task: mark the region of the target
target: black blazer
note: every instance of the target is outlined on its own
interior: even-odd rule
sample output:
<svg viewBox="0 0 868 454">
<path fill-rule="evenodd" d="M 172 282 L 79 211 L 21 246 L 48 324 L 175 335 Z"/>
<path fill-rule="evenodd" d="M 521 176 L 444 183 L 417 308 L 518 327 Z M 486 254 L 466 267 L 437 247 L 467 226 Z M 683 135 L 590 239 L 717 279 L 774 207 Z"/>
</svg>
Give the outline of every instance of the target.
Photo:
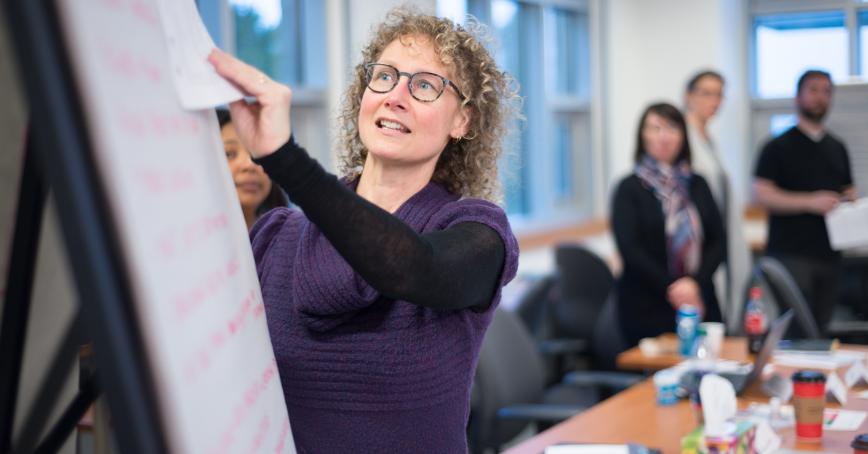
<svg viewBox="0 0 868 454">
<path fill-rule="evenodd" d="M 645 186 L 634 173 L 622 180 L 616 190 L 613 201 L 611 225 L 623 263 L 623 272 L 617 283 L 617 295 L 619 318 L 625 336 L 633 346 L 643 337 L 655 336 L 665 332 L 674 331 L 676 313 L 667 300 L 667 287 L 677 279 L 669 274 L 662 206 L 651 188 Z M 703 229 L 703 239 L 700 269 L 692 276 L 699 284 L 706 310 L 704 321 L 721 321 L 721 315 L 714 289 L 712 275 L 724 259 L 726 248 L 723 222 L 717 205 L 705 180 L 700 175 L 694 175 L 690 182 L 689 195 L 700 216 Z"/>
</svg>

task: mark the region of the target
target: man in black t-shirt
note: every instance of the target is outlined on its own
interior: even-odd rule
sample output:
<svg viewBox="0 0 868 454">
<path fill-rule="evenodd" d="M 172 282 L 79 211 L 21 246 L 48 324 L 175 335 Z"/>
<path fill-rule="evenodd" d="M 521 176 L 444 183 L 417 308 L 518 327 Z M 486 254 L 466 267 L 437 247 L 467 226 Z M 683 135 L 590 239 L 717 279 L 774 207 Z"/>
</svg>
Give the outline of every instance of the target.
<svg viewBox="0 0 868 454">
<path fill-rule="evenodd" d="M 756 202 L 769 211 L 767 253 L 781 260 L 792 274 L 802 291 L 821 330 L 825 330 L 837 300 L 838 276 L 841 268 L 840 253 L 831 249 L 824 216 L 843 200 L 855 200 L 856 192 L 852 182 L 849 158 L 844 144 L 826 131 L 822 122 L 831 104 L 832 86 L 830 75 L 825 71 L 809 70 L 801 76 L 797 85 L 796 105 L 798 110 L 798 124 L 783 134 L 769 141 L 762 150 L 757 163 L 753 187 Z"/>
</svg>

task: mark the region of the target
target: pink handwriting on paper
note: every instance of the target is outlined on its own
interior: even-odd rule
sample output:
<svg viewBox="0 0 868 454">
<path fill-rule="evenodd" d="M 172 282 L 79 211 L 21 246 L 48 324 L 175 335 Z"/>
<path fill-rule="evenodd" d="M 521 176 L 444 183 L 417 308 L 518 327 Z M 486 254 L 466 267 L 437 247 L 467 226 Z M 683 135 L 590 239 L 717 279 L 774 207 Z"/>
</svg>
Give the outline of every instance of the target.
<svg viewBox="0 0 868 454">
<path fill-rule="evenodd" d="M 285 451 L 287 441 L 290 430 L 289 420 L 287 419 L 283 423 L 277 445 L 274 450 L 275 454 L 279 454 Z"/>
<path fill-rule="evenodd" d="M 116 116 L 119 118 L 121 130 L 126 134 L 138 139 L 144 138 L 148 133 L 146 126 L 141 116 L 128 112 L 121 112 Z"/>
<path fill-rule="evenodd" d="M 230 422 L 219 438 L 219 444 L 213 452 L 216 454 L 221 454 L 227 452 L 231 446 L 235 443 L 238 430 L 246 423 L 251 411 L 263 393 L 274 380 L 277 374 L 276 365 L 273 360 L 252 384 L 248 386 L 244 392 L 242 401 L 236 404 L 231 413 L 232 417 Z"/>
<path fill-rule="evenodd" d="M 152 139 L 163 140 L 186 137 L 196 137 L 203 129 L 198 116 L 186 113 L 177 113 L 169 114 L 158 112 L 147 113 L 136 111 L 122 111 L 117 113 L 120 123 L 121 129 L 125 134 L 130 135 L 137 139 Z"/>
<path fill-rule="evenodd" d="M 227 323 L 227 330 L 230 335 L 234 335 L 244 323 L 249 315 L 253 312 L 254 305 L 258 306 L 262 306 L 261 302 L 258 305 L 255 301 L 255 293 L 252 289 L 244 299 L 239 309 Z"/>
<path fill-rule="evenodd" d="M 153 133 L 159 136 L 167 135 L 172 136 L 197 136 L 201 130 L 198 117 L 186 114 L 172 114 L 152 113 L 149 117 Z"/>
<path fill-rule="evenodd" d="M 122 0 L 102 0 L 103 5 L 104 5 L 111 8 L 118 9 L 123 7 L 124 5 Z"/>
<path fill-rule="evenodd" d="M 179 293 L 171 300 L 177 317 L 179 322 L 184 321 L 189 314 L 203 303 L 207 299 L 213 296 L 222 288 L 226 285 L 227 281 L 233 278 L 238 273 L 239 265 L 237 258 L 232 258 L 226 263 L 213 270 L 200 279 L 191 287 Z"/>
<path fill-rule="evenodd" d="M 99 47 L 98 51 L 102 62 L 108 70 L 117 76 L 129 81 L 134 82 L 140 80 L 153 83 L 161 83 L 163 70 L 156 64 L 143 55 L 139 55 L 129 49 L 117 46 L 110 42 L 103 41 L 99 43 Z"/>
<path fill-rule="evenodd" d="M 181 235 L 181 243 L 188 249 L 201 241 L 207 240 L 216 234 L 226 230 L 228 226 L 228 219 L 225 213 L 222 212 L 215 215 L 203 217 L 185 226 Z"/>
<path fill-rule="evenodd" d="M 184 368 L 184 374 L 189 384 L 194 384 L 198 378 L 207 372 L 212 363 L 211 358 L 219 353 L 222 347 L 236 336 L 248 320 L 260 318 L 264 312 L 264 307 L 261 301 L 257 301 L 255 291 L 251 288 L 246 294 L 235 313 L 226 322 L 220 323 L 208 337 L 205 343 L 197 349 L 185 363 Z"/>
<path fill-rule="evenodd" d="M 160 26 L 158 14 L 154 7 L 146 2 L 141 0 L 132 0 L 130 3 L 130 8 L 133 16 L 139 19 L 144 23 L 150 26 L 155 27 Z"/>
<path fill-rule="evenodd" d="M 152 5 L 145 1 L 141 0 L 101 0 L 103 5 L 117 11 L 121 11 L 129 13 L 139 21 L 150 27 L 156 27 L 160 26 L 159 21 L 159 17 L 157 12 Z"/>
<path fill-rule="evenodd" d="M 163 195 L 176 196 L 185 191 L 192 189 L 194 185 L 194 173 L 189 169 L 183 168 L 179 168 L 167 170 L 159 168 L 137 168 L 134 174 L 136 180 L 151 196 L 159 196 Z"/>
<path fill-rule="evenodd" d="M 156 237 L 156 244 L 160 257 L 165 260 L 170 260 L 179 256 L 189 253 L 194 247 L 207 241 L 216 235 L 225 231 L 228 226 L 228 219 L 226 214 L 221 212 L 213 215 L 203 216 L 188 223 L 180 228 L 180 232 L 173 228 L 168 231 L 162 233 Z"/>
<path fill-rule="evenodd" d="M 137 71 L 133 56 L 131 51 L 127 49 L 123 49 L 115 47 L 106 41 L 100 41 L 99 46 L 99 54 L 105 66 L 115 74 L 128 79 L 134 79 L 137 75 Z"/>
<path fill-rule="evenodd" d="M 143 59 L 139 61 L 139 69 L 144 78 L 149 81 L 155 84 L 161 82 L 163 72 L 159 65 L 154 64 L 148 60 L 143 58 Z"/>
<path fill-rule="evenodd" d="M 263 415 L 260 421 L 250 449 L 246 452 L 256 453 L 254 452 L 261 452 L 261 448 L 264 441 L 265 435 L 267 434 L 269 426 L 269 419 L 267 415 Z"/>
</svg>

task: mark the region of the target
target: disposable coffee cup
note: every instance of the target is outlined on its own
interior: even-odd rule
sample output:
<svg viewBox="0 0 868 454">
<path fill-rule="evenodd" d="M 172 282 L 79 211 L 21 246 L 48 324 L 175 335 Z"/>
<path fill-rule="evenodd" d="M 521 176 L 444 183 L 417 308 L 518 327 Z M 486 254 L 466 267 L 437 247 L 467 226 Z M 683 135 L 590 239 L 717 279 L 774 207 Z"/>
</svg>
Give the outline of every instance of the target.
<svg viewBox="0 0 868 454">
<path fill-rule="evenodd" d="M 792 378 L 794 391 L 793 398 L 796 420 L 796 434 L 799 441 L 812 442 L 821 442 L 823 431 L 823 415 L 825 403 L 825 376 L 820 372 L 805 370 L 793 373 Z"/>
<path fill-rule="evenodd" d="M 860 434 L 855 437 L 850 446 L 853 448 L 853 454 L 868 454 L 868 434 Z"/>
<path fill-rule="evenodd" d="M 714 361 L 720 358 L 724 336 L 724 324 L 719 322 L 704 322 L 699 325 L 706 330 L 706 342 L 708 358 L 709 359 Z"/>
</svg>

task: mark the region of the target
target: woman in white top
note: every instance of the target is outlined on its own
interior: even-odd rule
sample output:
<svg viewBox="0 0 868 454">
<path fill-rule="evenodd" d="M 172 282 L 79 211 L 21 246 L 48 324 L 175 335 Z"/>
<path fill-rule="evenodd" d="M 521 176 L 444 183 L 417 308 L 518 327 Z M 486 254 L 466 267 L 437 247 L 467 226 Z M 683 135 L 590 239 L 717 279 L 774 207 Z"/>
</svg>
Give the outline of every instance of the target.
<svg viewBox="0 0 868 454">
<path fill-rule="evenodd" d="M 688 138 L 692 152 L 692 170 L 706 179 L 725 222 L 727 238 L 727 252 L 725 265 L 716 274 L 715 281 L 723 317 L 731 333 L 739 329 L 743 297 L 751 267 L 750 253 L 743 232 L 743 204 L 734 198 L 730 186 L 730 181 L 717 148 L 707 129 L 708 123 L 719 109 L 723 96 L 724 78 L 716 71 L 702 71 L 693 76 L 689 81 L 686 88 L 686 118 L 688 129 Z"/>
</svg>

